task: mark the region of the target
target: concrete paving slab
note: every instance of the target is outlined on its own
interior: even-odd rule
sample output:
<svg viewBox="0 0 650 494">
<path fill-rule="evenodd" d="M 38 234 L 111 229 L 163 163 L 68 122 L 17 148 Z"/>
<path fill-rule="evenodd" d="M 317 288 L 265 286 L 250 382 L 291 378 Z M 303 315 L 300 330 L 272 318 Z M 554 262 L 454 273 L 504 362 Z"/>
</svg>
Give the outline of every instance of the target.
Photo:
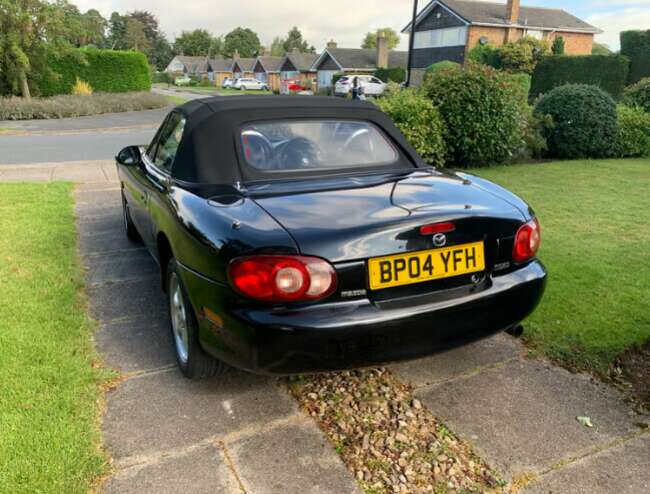
<svg viewBox="0 0 650 494">
<path fill-rule="evenodd" d="M 105 443 L 115 459 L 119 461 L 135 455 L 142 457 L 156 452 L 186 447 L 208 439 L 240 430 L 245 427 L 259 427 L 271 421 L 297 413 L 297 406 L 292 398 L 271 379 L 233 371 L 217 379 L 193 381 L 183 378 L 179 371 L 174 370 L 129 379 L 108 394 L 107 409 L 103 424 Z"/>
<path fill-rule="evenodd" d="M 650 434 L 646 433 L 642 436 L 630 440 L 617 447 L 605 450 L 595 455 L 587 457 L 544 475 L 522 492 L 528 494 L 638 494 L 650 492 Z"/>
<path fill-rule="evenodd" d="M 124 373 L 139 372 L 162 368 L 176 363 L 171 334 L 167 314 L 160 314 L 159 317 L 147 319 L 139 318 L 102 324 L 95 336 L 98 350 L 102 356 L 104 363 L 109 367 Z"/>
<path fill-rule="evenodd" d="M 122 211 L 121 204 L 112 202 L 100 203 L 75 203 L 75 214 L 79 220 L 86 220 L 100 216 L 122 216 Z"/>
<path fill-rule="evenodd" d="M 6 167 L 0 166 L 0 179 L 7 182 L 11 181 L 26 182 L 34 181 L 41 182 L 46 182 L 51 180 L 53 169 L 45 168 L 29 168 L 23 171 L 15 168 L 16 167 Z"/>
<path fill-rule="evenodd" d="M 167 299 L 161 288 L 159 277 L 150 279 L 101 285 L 87 289 L 90 300 L 90 312 L 92 317 L 100 321 L 108 322 L 115 319 L 142 317 L 157 318 L 166 313 L 167 309 Z"/>
<path fill-rule="evenodd" d="M 455 349 L 423 359 L 398 364 L 390 367 L 391 371 L 401 380 L 416 387 L 421 387 L 447 380 L 469 372 L 512 359 L 520 356 L 522 350 L 519 341 L 503 333 L 467 346 Z"/>
<path fill-rule="evenodd" d="M 524 473 L 543 471 L 565 458 L 578 455 L 600 445 L 608 443 L 635 430 L 629 409 L 618 392 L 585 376 L 572 374 L 565 370 L 544 362 L 522 360 L 508 363 L 501 367 L 485 371 L 468 378 L 455 380 L 416 391 L 417 395 L 430 410 L 448 424 L 452 430 L 475 445 L 484 458 L 511 478 Z M 576 416 L 589 416 L 595 425 L 592 429 L 579 425 Z"/>
<path fill-rule="evenodd" d="M 84 182 L 99 182 L 104 183 L 109 181 L 109 179 L 104 172 L 100 162 L 95 162 L 91 163 L 69 164 L 58 166 L 55 168 L 52 174 L 52 180 L 61 181 Z"/>
<path fill-rule="evenodd" d="M 88 285 L 93 285 L 107 283 L 113 283 L 134 280 L 147 279 L 155 282 L 159 281 L 160 275 L 160 270 L 146 249 L 142 249 L 123 252 L 96 255 L 85 259 L 84 263 L 87 267 L 86 281 Z"/>
<path fill-rule="evenodd" d="M 102 204 L 109 204 L 121 207 L 121 193 L 119 188 L 112 188 L 107 190 L 103 190 L 81 189 L 76 191 L 75 197 L 79 204 L 95 204 L 93 205 Z"/>
<path fill-rule="evenodd" d="M 220 450 L 211 445 L 206 445 L 179 456 L 167 458 L 160 462 L 142 467 L 136 467 L 120 471 L 105 484 L 102 491 L 107 494 L 209 494 L 243 494 L 238 481 L 228 466 Z"/>
<path fill-rule="evenodd" d="M 361 493 L 352 475 L 346 468 L 335 451 L 313 421 L 306 417 L 300 417 L 298 420 L 246 438 L 232 444 L 226 443 L 236 469 L 247 492 L 258 494 L 324 494 Z"/>
<path fill-rule="evenodd" d="M 124 235 L 124 228 L 122 215 L 109 214 L 100 216 L 86 218 L 82 217 L 77 218 L 77 222 L 80 236 L 89 236 L 107 233 L 121 234 Z"/>
<path fill-rule="evenodd" d="M 82 255 L 104 253 L 118 251 L 122 251 L 126 252 L 139 249 L 144 250 L 143 244 L 139 243 L 130 242 L 123 231 L 109 231 L 100 233 L 93 235 L 84 235 L 79 237 L 79 250 Z"/>
</svg>

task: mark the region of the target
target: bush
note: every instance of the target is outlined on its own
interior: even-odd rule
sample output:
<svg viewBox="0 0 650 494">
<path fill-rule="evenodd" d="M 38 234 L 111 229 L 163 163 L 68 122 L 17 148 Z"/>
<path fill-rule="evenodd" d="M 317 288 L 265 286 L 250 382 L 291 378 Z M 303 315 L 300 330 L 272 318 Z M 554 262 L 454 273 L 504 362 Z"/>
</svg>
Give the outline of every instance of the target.
<svg viewBox="0 0 650 494">
<path fill-rule="evenodd" d="M 461 65 L 455 62 L 449 61 L 442 61 L 433 64 L 426 69 L 424 77 L 425 81 L 429 77 L 441 71 L 452 70 L 460 70 Z"/>
<path fill-rule="evenodd" d="M 537 66 L 533 74 L 531 92 L 531 97 L 534 98 L 551 90 L 556 87 L 568 84 L 586 84 L 598 86 L 617 100 L 621 98 L 627 77 L 628 65 L 628 59 L 619 55 L 584 55 L 582 56 L 558 56 L 544 57 Z"/>
<path fill-rule="evenodd" d="M 637 107 L 628 107 L 620 104 L 617 109 L 619 129 L 615 149 L 615 156 L 620 157 L 638 157 L 650 155 L 650 114 Z"/>
<path fill-rule="evenodd" d="M 611 156 L 616 143 L 618 131 L 616 105 L 611 96 L 596 86 L 571 84 L 557 87 L 541 98 L 535 109 L 536 115 L 550 115 L 553 120 L 553 127 L 547 131 L 547 140 L 550 154 L 555 157 L 571 159 L 586 158 L 597 158 Z"/>
<path fill-rule="evenodd" d="M 50 66 L 55 75 L 46 75 L 36 82 L 41 96 L 50 96 L 60 94 L 70 94 L 77 78 L 87 81 L 97 92 L 114 92 L 147 91 L 151 89 L 151 77 L 147 60 L 143 53 L 132 51 L 124 51 L 89 49 L 84 48 L 58 58 L 50 59 Z"/>
<path fill-rule="evenodd" d="M 376 100 L 375 104 L 392 118 L 395 123 L 425 161 L 435 166 L 443 166 L 445 161 L 444 126 L 438 111 L 430 100 L 424 95 L 412 89 L 408 89 L 389 93 L 386 97 Z"/>
<path fill-rule="evenodd" d="M 509 87 L 523 108 L 527 108 L 528 106 L 529 95 L 531 86 L 531 76 L 525 73 L 505 73 L 504 77 Z"/>
<path fill-rule="evenodd" d="M 502 69 L 500 52 L 498 48 L 488 44 L 478 44 L 468 52 L 468 59 L 476 63 L 490 66 L 496 69 Z"/>
<path fill-rule="evenodd" d="M 556 36 L 553 41 L 552 45 L 551 50 L 554 55 L 564 55 L 565 51 L 565 42 L 563 37 L 561 36 Z"/>
<path fill-rule="evenodd" d="M 524 123 L 524 118 L 516 98 L 506 79 L 505 75 L 489 67 L 468 63 L 465 69 L 440 71 L 427 78 L 424 85 L 424 90 L 438 108 L 446 128 L 447 157 L 453 164 L 461 166 L 479 166 L 506 161 L 512 157 L 515 151 L 521 147 L 522 138 L 521 133 Z"/>
<path fill-rule="evenodd" d="M 501 68 L 508 71 L 515 72 L 523 72 L 528 74 L 532 74 L 535 68 L 544 55 L 549 52 L 549 47 L 548 42 L 542 40 L 538 40 L 529 36 L 526 36 L 513 43 L 507 43 L 499 48 L 499 53 Z"/>
<path fill-rule="evenodd" d="M 72 90 L 72 94 L 75 95 L 88 96 L 93 94 L 93 89 L 88 83 L 77 78 Z"/>
<path fill-rule="evenodd" d="M 173 83 L 173 78 L 170 73 L 164 72 L 153 72 L 152 77 L 152 82 L 155 83 L 162 83 L 169 84 Z"/>
<path fill-rule="evenodd" d="M 0 98 L 0 120 L 14 120 L 47 119 L 84 116 L 105 113 L 145 110 L 166 107 L 169 103 L 165 97 L 147 92 L 135 92 L 133 93 L 96 93 L 88 96 L 62 95 L 45 98 L 33 98 L 29 100 L 17 97 Z"/>
<path fill-rule="evenodd" d="M 629 106 L 637 106 L 650 113 L 650 78 L 645 78 L 625 90 L 624 97 L 624 103 Z"/>
<path fill-rule="evenodd" d="M 397 68 L 377 69 L 373 75 L 384 82 L 394 82 L 401 83 L 406 80 L 406 69 L 397 67 Z"/>
<path fill-rule="evenodd" d="M 650 76 L 650 30 L 643 31 L 638 30 L 636 31 L 625 31 L 620 33 L 621 49 L 621 54 L 627 57 L 630 61 L 630 67 L 628 80 L 628 84 L 634 84 L 642 79 Z"/>
</svg>

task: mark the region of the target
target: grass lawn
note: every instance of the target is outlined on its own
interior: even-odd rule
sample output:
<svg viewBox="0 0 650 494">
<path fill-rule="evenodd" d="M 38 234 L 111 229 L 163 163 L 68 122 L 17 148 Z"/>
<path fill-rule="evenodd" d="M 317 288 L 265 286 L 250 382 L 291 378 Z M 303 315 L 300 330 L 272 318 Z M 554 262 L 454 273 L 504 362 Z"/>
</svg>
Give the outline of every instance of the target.
<svg viewBox="0 0 650 494">
<path fill-rule="evenodd" d="M 630 160 L 577 161 L 503 167 L 480 170 L 478 174 L 507 187 L 525 198 L 536 212 L 542 225 L 542 247 L 540 256 L 550 272 L 545 298 L 526 324 L 525 337 L 533 348 L 571 367 L 605 374 L 615 357 L 632 346 L 640 346 L 650 339 L 650 159 Z"/>
<path fill-rule="evenodd" d="M 92 325 L 87 317 L 82 287 L 82 273 L 76 253 L 76 234 L 70 185 L 64 183 L 42 184 L 0 184 L 0 322 L 0 377 L 0 493 L 30 492 L 86 493 L 105 468 L 106 460 L 99 448 L 98 411 L 100 387 L 108 375 L 94 366 L 96 355 L 91 340 Z"/>
</svg>

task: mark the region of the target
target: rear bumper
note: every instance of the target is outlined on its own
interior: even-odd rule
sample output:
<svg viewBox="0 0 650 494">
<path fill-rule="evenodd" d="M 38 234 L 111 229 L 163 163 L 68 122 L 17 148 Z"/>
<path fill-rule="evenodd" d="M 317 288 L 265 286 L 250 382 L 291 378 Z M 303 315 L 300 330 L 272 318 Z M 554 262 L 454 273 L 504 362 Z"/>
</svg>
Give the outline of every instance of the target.
<svg viewBox="0 0 650 494">
<path fill-rule="evenodd" d="M 491 279 L 488 288 L 453 299 L 407 306 L 407 301 L 376 304 L 366 299 L 282 310 L 215 307 L 215 312 L 223 316 L 223 324 L 219 326 L 205 319 L 201 320 L 201 339 L 203 347 L 214 356 L 236 367 L 257 373 L 274 374 L 289 374 L 358 368 L 423 357 L 478 340 L 518 324 L 533 311 L 541 299 L 546 283 L 546 272 L 541 262 L 535 261 L 518 270 Z"/>
</svg>

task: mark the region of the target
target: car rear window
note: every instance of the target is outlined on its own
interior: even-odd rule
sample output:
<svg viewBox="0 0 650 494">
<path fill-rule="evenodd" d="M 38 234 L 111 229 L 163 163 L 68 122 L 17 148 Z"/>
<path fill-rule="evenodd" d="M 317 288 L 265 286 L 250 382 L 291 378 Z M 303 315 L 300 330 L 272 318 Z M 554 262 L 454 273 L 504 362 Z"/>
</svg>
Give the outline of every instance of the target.
<svg viewBox="0 0 650 494">
<path fill-rule="evenodd" d="M 279 171 L 315 171 L 325 169 L 339 169 L 388 165 L 395 163 L 399 157 L 395 148 L 381 130 L 369 122 L 361 121 L 333 120 L 297 121 L 273 121 L 251 124 L 242 129 L 241 140 L 244 161 L 257 170 L 268 172 Z"/>
</svg>

